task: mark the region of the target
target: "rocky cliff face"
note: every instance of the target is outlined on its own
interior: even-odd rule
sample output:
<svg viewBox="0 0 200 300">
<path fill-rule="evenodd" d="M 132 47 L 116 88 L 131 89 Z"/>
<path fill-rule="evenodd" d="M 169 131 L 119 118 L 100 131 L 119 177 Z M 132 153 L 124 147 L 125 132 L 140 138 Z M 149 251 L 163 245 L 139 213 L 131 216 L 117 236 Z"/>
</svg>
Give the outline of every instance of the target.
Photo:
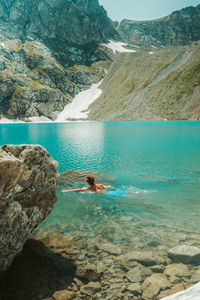
<svg viewBox="0 0 200 300">
<path fill-rule="evenodd" d="M 19 119 L 28 121 L 29 117 L 42 115 L 53 120 L 56 119 L 56 111 L 62 111 L 66 104 L 70 103 L 79 92 L 86 89 L 93 83 L 100 81 L 104 75 L 112 56 L 108 49 L 98 44 L 105 41 L 109 38 L 113 38 L 118 35 L 113 26 L 104 9 L 99 4 L 97 0 L 83 0 L 85 1 L 71 0 L 47 0 L 43 1 L 39 0 L 34 1 L 24 0 L 5 0 L 0 2 L 0 114 L 0 118 L 4 117 L 12 119 Z"/>
<path fill-rule="evenodd" d="M 190 7 L 174 12 L 170 15 L 161 19 L 150 21 L 139 21 L 123 20 L 119 26 L 118 31 L 122 38 L 132 44 L 160 46 L 177 45 L 187 45 L 192 42 L 200 40 L 200 31 L 199 27 L 200 21 L 200 4 L 196 7 Z"/>
<path fill-rule="evenodd" d="M 26 0 L 3 0 L 0 4 L 0 20 L 9 23 L 13 23 L 13 31 L 15 28 L 16 36 L 17 38 L 35 40 L 37 39 L 44 43 L 53 53 L 56 58 L 64 65 L 81 64 L 89 64 L 97 60 L 94 53 L 100 43 L 106 41 L 107 39 L 120 37 L 113 27 L 112 21 L 108 17 L 106 12 L 103 7 L 99 5 L 98 0 L 38 0 L 34 1 Z"/>
<path fill-rule="evenodd" d="M 118 54 L 103 82 L 100 88 L 104 91 L 101 95 L 90 107 L 89 119 L 94 120 L 194 120 L 200 120 L 200 76 L 199 72 L 200 66 L 200 45 L 183 47 L 169 47 L 151 50 L 145 49 L 139 49 L 136 53 L 126 54 Z"/>
<path fill-rule="evenodd" d="M 40 224 L 41 221 L 46 218 L 53 208 L 56 198 L 57 174 L 58 165 L 41 146 L 31 146 L 25 145 L 17 146 L 5 145 L 0 148 L 0 274 L 7 270 L 13 259 L 22 249 L 24 244 L 35 227 Z"/>
<path fill-rule="evenodd" d="M 109 54 L 108 52 L 97 49 L 95 53 L 101 59 L 106 60 L 94 63 L 90 67 L 78 66 L 77 65 L 67 69 L 62 66 L 59 61 L 54 58 L 52 53 L 43 43 L 35 41 L 27 41 L 23 43 L 20 39 L 5 39 L 0 43 L 0 115 L 12 119 L 27 119 L 32 116 L 45 116 L 51 119 L 56 119 L 55 111 L 62 111 L 65 105 L 72 101 L 76 94 L 83 90 L 88 88 L 93 82 L 98 82 L 104 75 L 108 64 L 109 66 Z"/>
</svg>

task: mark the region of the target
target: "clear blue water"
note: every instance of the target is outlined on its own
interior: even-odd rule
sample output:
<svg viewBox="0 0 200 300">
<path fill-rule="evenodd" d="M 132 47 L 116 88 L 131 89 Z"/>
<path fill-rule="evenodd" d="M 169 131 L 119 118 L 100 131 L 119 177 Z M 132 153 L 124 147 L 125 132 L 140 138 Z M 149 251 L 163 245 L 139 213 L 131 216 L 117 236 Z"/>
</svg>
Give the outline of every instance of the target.
<svg viewBox="0 0 200 300">
<path fill-rule="evenodd" d="M 182 241 L 196 244 L 199 238 L 200 212 L 200 122 L 189 122 L 74 122 L 55 124 L 0 124 L 0 144 L 19 144 L 23 143 L 43 145 L 49 152 L 51 156 L 59 162 L 59 172 L 65 171 L 69 169 L 92 170 L 105 173 L 115 179 L 111 183 L 117 190 L 122 190 L 121 195 L 117 194 L 71 193 L 63 193 L 58 189 L 58 200 L 52 213 L 40 227 L 40 229 L 72 234 L 79 234 L 98 237 L 118 243 L 130 244 L 137 240 L 138 244 L 162 246 L 168 247 Z M 85 186 L 84 182 L 77 185 Z"/>
</svg>

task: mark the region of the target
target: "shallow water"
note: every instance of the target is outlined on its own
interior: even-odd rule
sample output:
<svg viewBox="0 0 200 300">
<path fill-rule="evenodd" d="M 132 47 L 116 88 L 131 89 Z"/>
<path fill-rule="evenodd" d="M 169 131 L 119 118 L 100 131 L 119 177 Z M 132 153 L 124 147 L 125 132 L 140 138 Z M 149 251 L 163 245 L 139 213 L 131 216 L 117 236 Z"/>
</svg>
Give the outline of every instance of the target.
<svg viewBox="0 0 200 300">
<path fill-rule="evenodd" d="M 125 247 L 145 248 L 149 247 L 163 249 L 182 243 L 198 245 L 200 218 L 200 122 L 71 122 L 58 124 L 14 124 L 0 125 L 0 144 L 10 143 L 17 144 L 21 143 L 42 144 L 60 164 L 59 171 L 64 171 L 68 169 L 91 170 L 104 173 L 112 178 L 104 180 L 116 188 L 115 194 L 75 193 L 63 193 L 58 189 L 58 200 L 52 213 L 39 228 L 40 230 L 51 231 L 98 238 L 121 244 Z M 86 186 L 84 182 L 80 184 L 75 183 L 74 187 Z"/>
</svg>

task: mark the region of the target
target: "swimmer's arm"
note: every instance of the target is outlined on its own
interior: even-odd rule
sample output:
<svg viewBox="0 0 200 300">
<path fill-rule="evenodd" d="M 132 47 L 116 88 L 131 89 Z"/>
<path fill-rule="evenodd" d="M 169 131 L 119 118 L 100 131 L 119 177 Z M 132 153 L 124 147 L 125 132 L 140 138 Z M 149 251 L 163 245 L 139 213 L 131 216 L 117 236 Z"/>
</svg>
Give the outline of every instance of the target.
<svg viewBox="0 0 200 300">
<path fill-rule="evenodd" d="M 67 190 L 62 190 L 62 192 L 82 192 L 90 190 L 87 188 L 81 188 L 83 189 L 79 189 Z"/>
</svg>

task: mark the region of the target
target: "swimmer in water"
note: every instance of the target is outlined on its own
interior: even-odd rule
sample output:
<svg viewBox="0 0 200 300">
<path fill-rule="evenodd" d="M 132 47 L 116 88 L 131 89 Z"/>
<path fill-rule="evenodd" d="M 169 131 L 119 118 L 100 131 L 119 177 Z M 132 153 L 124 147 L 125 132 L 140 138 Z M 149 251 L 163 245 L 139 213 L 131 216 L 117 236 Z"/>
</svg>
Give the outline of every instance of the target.
<svg viewBox="0 0 200 300">
<path fill-rule="evenodd" d="M 87 176 L 86 179 L 86 181 L 89 185 L 89 187 L 84 188 L 80 189 L 66 190 L 62 190 L 62 192 L 82 192 L 89 191 L 98 192 L 102 192 L 106 189 L 113 189 L 113 187 L 111 186 L 106 186 L 102 184 L 95 184 L 95 180 L 93 176 Z"/>
</svg>

